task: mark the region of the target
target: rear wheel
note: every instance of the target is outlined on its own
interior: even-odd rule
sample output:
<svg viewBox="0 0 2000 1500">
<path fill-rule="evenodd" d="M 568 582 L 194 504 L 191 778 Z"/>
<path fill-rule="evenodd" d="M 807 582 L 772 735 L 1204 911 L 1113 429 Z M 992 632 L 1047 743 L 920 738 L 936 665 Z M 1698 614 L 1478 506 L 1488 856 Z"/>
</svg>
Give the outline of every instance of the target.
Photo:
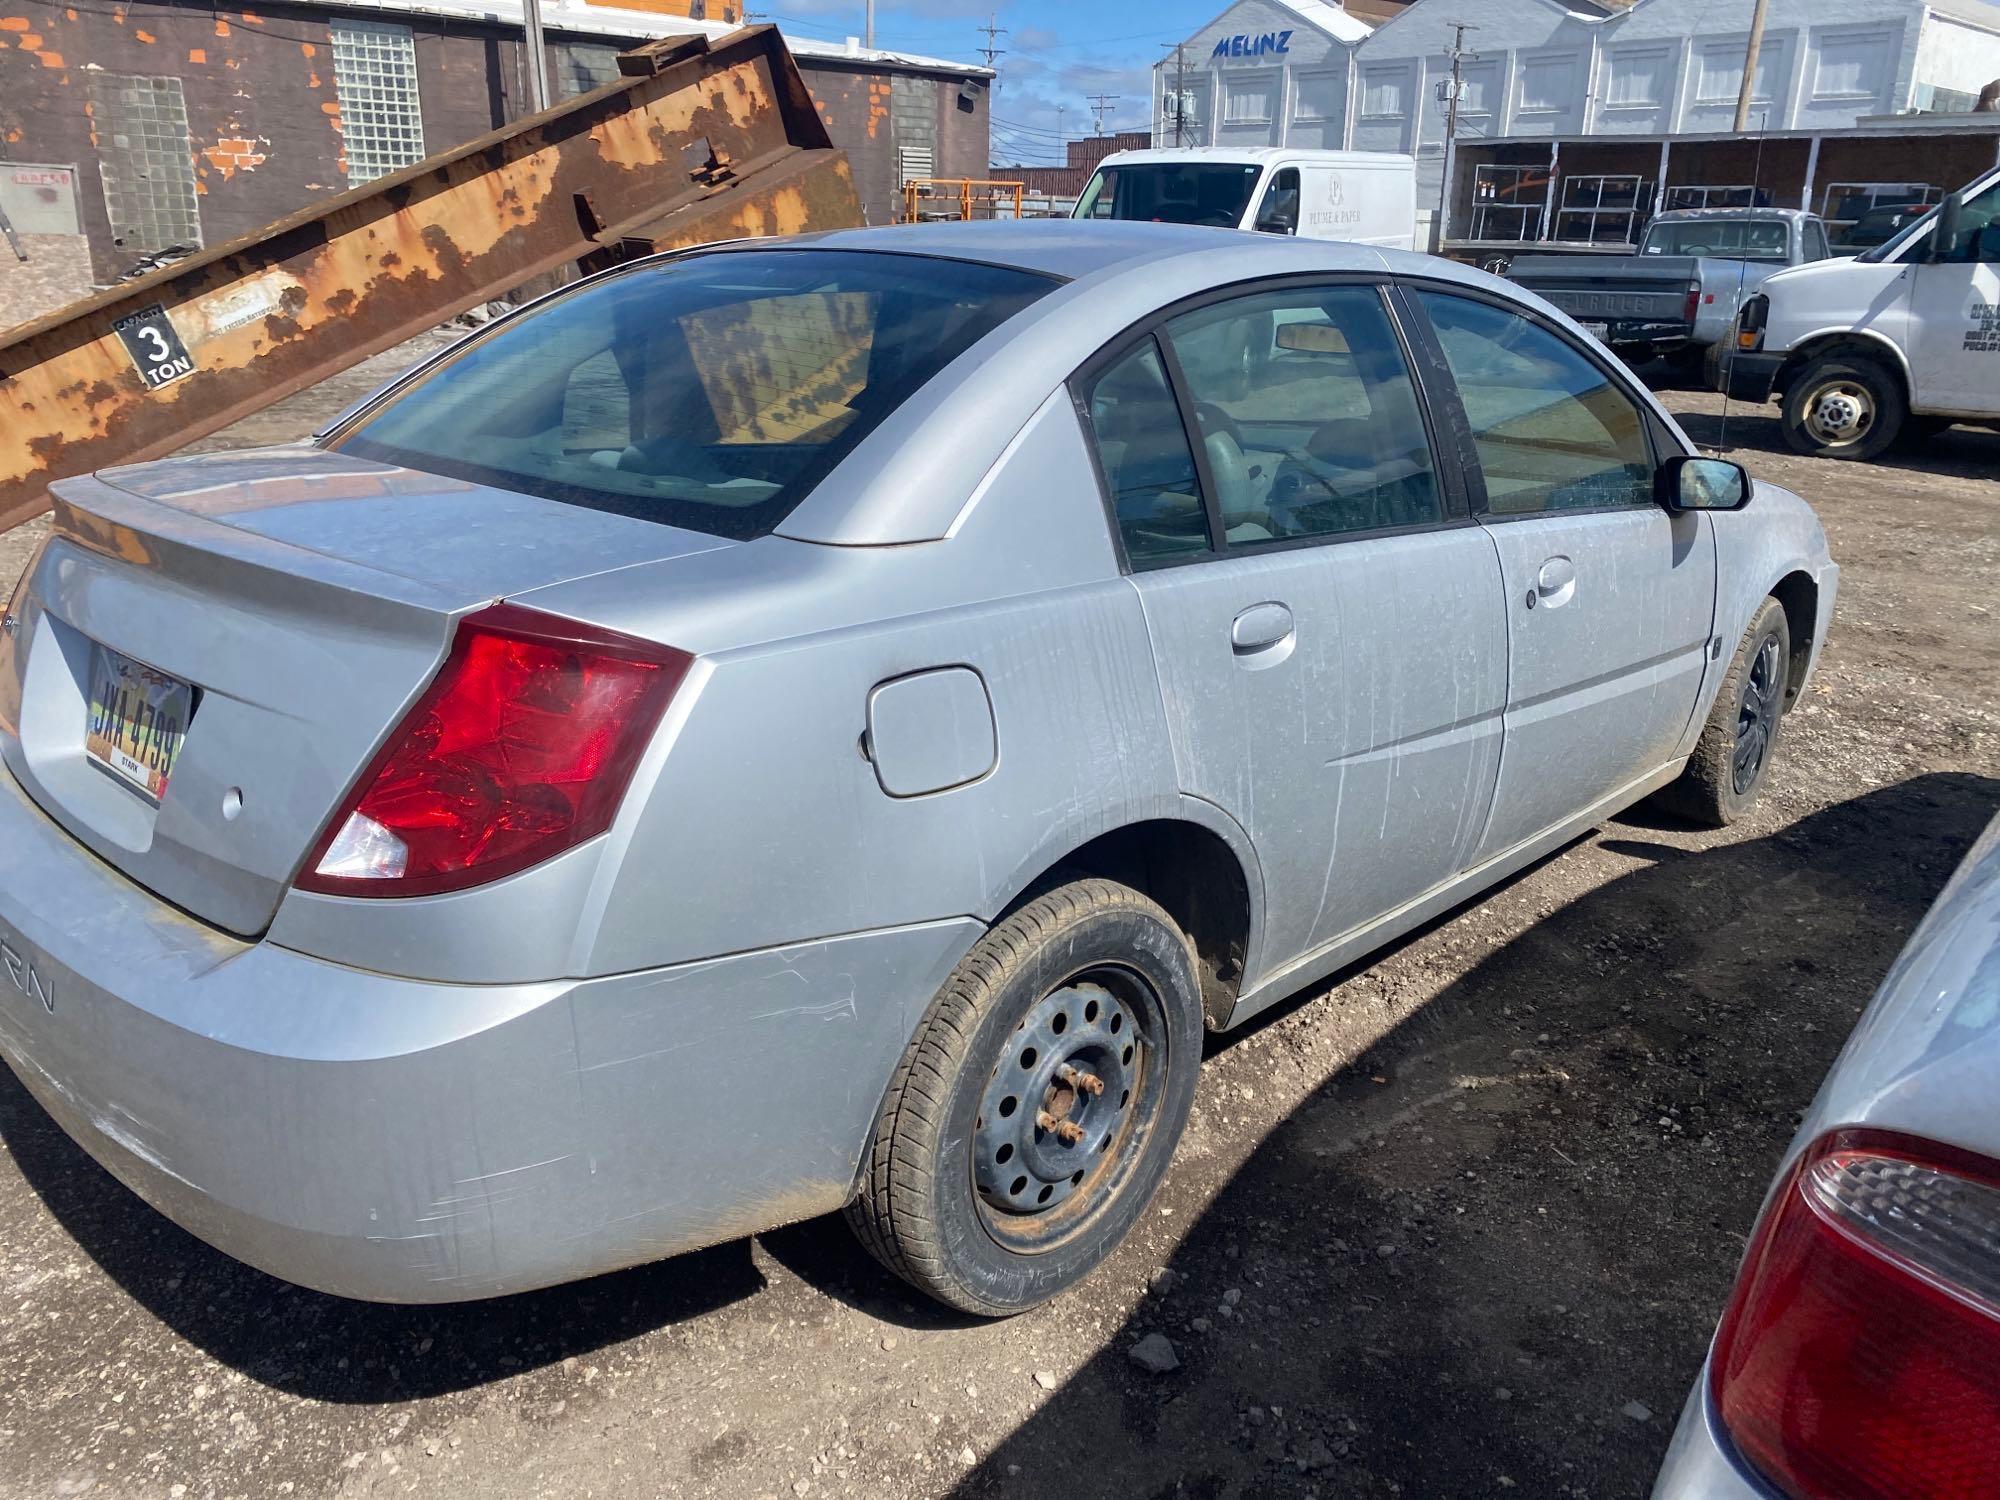
<svg viewBox="0 0 2000 1500">
<path fill-rule="evenodd" d="M 1162 1181 L 1192 1102 L 1203 1030 L 1198 981 L 1188 940 L 1159 906 L 1127 886 L 1082 878 L 1039 895 L 1009 915 L 981 939 L 942 989 L 906 1052 L 885 1099 L 858 1197 L 846 1212 L 859 1239 L 885 1266 L 944 1304 L 982 1316 L 1005 1316 L 1036 1306 L 1082 1279 L 1120 1244 Z"/>
<path fill-rule="evenodd" d="M 1765 598 L 1742 639 L 1696 747 L 1681 777 L 1658 794 L 1657 801 L 1672 812 L 1709 826 L 1721 827 L 1735 822 L 1753 806 L 1774 756 L 1788 683 L 1790 642 L 1787 617 L 1777 599 Z"/>
<path fill-rule="evenodd" d="M 1782 429 L 1790 447 L 1802 454 L 1861 461 L 1874 458 L 1895 441 L 1907 417 L 1907 402 L 1899 379 L 1881 365 L 1865 357 L 1826 357 L 1811 361 L 1787 387 L 1781 410 Z"/>
</svg>

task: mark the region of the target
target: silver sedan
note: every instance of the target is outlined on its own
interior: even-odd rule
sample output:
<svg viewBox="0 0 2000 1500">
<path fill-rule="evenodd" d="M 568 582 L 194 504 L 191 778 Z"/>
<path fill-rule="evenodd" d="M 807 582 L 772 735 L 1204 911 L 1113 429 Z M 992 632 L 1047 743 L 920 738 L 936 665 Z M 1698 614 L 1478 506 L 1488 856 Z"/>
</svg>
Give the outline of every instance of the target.
<svg viewBox="0 0 2000 1500">
<path fill-rule="evenodd" d="M 1990 1497 L 2000 1476 L 2000 1117 L 2000 825 L 1996 817 L 1965 859 L 1889 973 L 1825 1081 L 1777 1174 L 1704 1368 L 1687 1403 L 1654 1494 L 1656 1500 L 1760 1500 L 1764 1497 Z"/>
<path fill-rule="evenodd" d="M 1232 1027 L 1653 794 L 1714 823 L 1750 805 L 1822 643 L 1838 575 L 1805 504 L 1710 458 L 1576 325 L 1499 280 L 1440 261 L 1352 246 L 1150 225 L 1020 223 L 845 233 L 651 260 L 591 280 L 470 337 L 297 447 L 153 463 L 59 484 L 53 534 L 8 605 L 0 650 L 0 1052 L 61 1125 L 149 1203 L 226 1251 L 297 1283 L 391 1302 L 475 1298 L 589 1275 L 840 1208 L 887 1267 L 956 1308 L 1005 1315 L 1074 1284 L 1125 1236 L 1165 1173 L 1192 1099 L 1204 1030 Z"/>
</svg>

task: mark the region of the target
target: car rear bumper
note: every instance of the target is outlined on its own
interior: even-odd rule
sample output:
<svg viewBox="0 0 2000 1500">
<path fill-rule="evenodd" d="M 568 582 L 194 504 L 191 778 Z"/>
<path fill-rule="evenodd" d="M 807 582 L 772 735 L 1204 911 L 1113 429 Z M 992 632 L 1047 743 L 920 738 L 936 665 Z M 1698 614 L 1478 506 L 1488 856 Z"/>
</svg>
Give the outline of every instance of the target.
<svg viewBox="0 0 2000 1500">
<path fill-rule="evenodd" d="M 847 1198 L 889 1073 L 932 995 L 980 929 L 971 919 L 918 924 L 613 978 L 498 986 L 444 985 L 374 974 L 220 934 L 133 886 L 70 839 L 0 769 L 0 1053 L 44 1107 L 83 1148 L 154 1207 L 223 1251 L 283 1278 L 340 1295 L 393 1302 L 462 1301 L 578 1278 L 831 1210 Z"/>
<path fill-rule="evenodd" d="M 1713 1427 L 1714 1415 L 1706 1396 L 1708 1372 L 1705 1364 L 1683 1408 L 1681 1417 L 1652 1492 L 1652 1500 L 1771 1500 L 1772 1493 L 1742 1467 L 1729 1444 Z"/>
</svg>

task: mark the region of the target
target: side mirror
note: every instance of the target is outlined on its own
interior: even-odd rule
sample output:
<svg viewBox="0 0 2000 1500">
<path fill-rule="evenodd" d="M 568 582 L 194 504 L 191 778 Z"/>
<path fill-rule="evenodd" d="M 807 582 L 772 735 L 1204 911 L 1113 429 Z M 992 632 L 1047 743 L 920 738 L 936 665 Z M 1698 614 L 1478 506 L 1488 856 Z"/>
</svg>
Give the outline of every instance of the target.
<svg viewBox="0 0 2000 1500">
<path fill-rule="evenodd" d="M 1929 260 L 1933 262 L 1948 262 L 1957 259 L 1964 202 L 1963 193 L 1953 193 L 1942 200 L 1938 207 L 1929 245 Z"/>
<path fill-rule="evenodd" d="M 1672 456 L 1660 467 L 1658 480 L 1660 500 L 1667 510 L 1676 514 L 1691 511 L 1735 511 L 1746 507 L 1752 495 L 1752 481 L 1746 469 L 1731 461 L 1695 456 Z"/>
</svg>

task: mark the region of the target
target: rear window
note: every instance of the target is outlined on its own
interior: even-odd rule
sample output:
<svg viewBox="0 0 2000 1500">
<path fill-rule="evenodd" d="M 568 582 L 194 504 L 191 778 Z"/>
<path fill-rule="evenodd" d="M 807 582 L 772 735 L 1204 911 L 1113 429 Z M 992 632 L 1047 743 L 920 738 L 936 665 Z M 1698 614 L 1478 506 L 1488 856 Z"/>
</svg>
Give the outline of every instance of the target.
<svg viewBox="0 0 2000 1500">
<path fill-rule="evenodd" d="M 745 539 L 769 532 L 864 436 L 961 352 L 1058 284 L 1052 278 L 997 266 L 900 254 L 801 250 L 721 252 L 641 266 L 581 288 L 477 338 L 334 443 L 345 453 L 730 538 Z"/>
<path fill-rule="evenodd" d="M 1691 220 L 1654 223 L 1646 232 L 1642 253 L 1646 255 L 1705 256 L 1734 259 L 1784 261 L 1787 257 L 1787 230 L 1784 221 Z"/>
</svg>

